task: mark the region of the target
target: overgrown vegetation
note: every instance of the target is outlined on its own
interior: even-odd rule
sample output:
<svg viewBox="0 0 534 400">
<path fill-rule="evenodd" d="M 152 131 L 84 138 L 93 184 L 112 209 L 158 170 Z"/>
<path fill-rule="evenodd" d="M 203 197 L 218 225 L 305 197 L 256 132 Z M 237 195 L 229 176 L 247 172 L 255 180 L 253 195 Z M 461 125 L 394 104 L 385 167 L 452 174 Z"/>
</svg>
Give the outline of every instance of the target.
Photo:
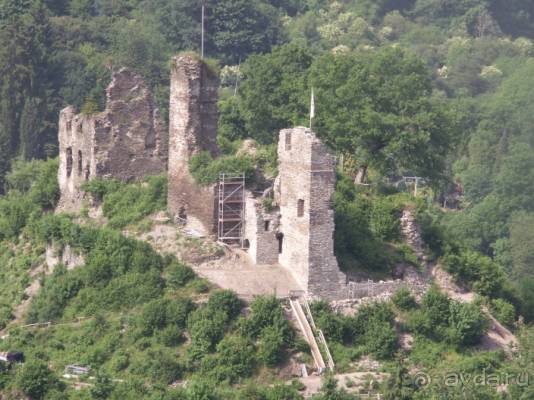
<svg viewBox="0 0 534 400">
<path fill-rule="evenodd" d="M 480 302 L 508 327 L 517 328 L 516 319 L 522 315 L 528 325 L 534 318 L 534 243 L 532 106 L 534 9 L 530 2 L 515 0 L 358 0 L 336 1 L 310 0 L 206 0 L 205 52 L 221 62 L 219 145 L 226 156 L 216 161 L 201 153 L 189 165 L 199 183 L 212 184 L 221 172 L 244 172 L 252 179 L 256 165 L 268 176 L 276 176 L 275 140 L 280 128 L 309 124 L 310 88 L 315 87 L 316 116 L 312 125 L 339 156 L 341 173 L 334 201 L 336 213 L 336 252 L 343 269 L 385 276 L 396 262 L 418 263 L 399 237 L 398 215 L 404 205 L 415 206 L 429 250 L 458 281 L 481 295 Z M 165 119 L 168 113 L 170 56 L 181 50 L 200 50 L 200 2 L 193 0 L 60 0 L 0 0 L 0 190 L 6 195 L 0 198 L 0 327 L 8 323 L 41 262 L 48 239 L 73 246 L 86 256 L 86 268 L 69 271 L 62 267 L 43 279 L 43 289 L 31 306 L 31 320 L 50 319 L 69 323 L 77 316 L 91 319 L 42 331 L 17 331 L 0 347 L 15 346 L 28 352 L 28 365 L 9 371 L 0 364 L 0 390 L 18 397 L 17 390 L 34 398 L 156 398 L 217 399 L 221 398 L 299 399 L 298 386 L 261 387 L 254 379 L 264 366 L 278 365 L 297 344 L 280 321 L 280 311 L 274 299 L 259 299 L 251 316 L 263 329 L 254 332 L 243 318 L 212 305 L 193 305 L 198 292 L 210 292 L 209 286 L 178 261 L 160 256 L 144 245 L 123 237 L 116 231 L 164 208 L 165 181 L 158 177 L 138 185 L 91 181 L 88 190 L 101 200 L 109 224 L 106 228 L 78 227 L 70 217 L 48 215 L 58 200 L 57 161 L 17 161 L 56 156 L 58 110 L 71 103 L 87 115 L 102 109 L 110 68 L 129 66 L 148 82 Z M 444 370 L 470 374 L 532 370 L 532 328 L 523 328 L 520 354 L 505 362 L 502 353 L 470 351 L 486 324 L 477 306 L 461 305 L 431 290 L 419 305 L 406 292 L 394 295 L 393 305 L 371 306 L 352 319 L 332 314 L 324 305 L 315 307 L 342 369 L 364 353 L 390 361 L 397 352 L 392 315 L 415 337 L 408 361 L 401 355 L 395 359 L 392 378 L 383 390 L 387 398 L 503 398 L 491 387 L 466 384 L 445 388 L 436 382 L 418 389 L 408 371 L 421 367 L 443 376 Z M 92 388 L 75 393 L 57 380 L 63 364 L 86 363 L 99 368 Z M 418 200 L 394 193 L 391 185 L 402 175 L 427 177 L 429 185 Z M 318 399 L 349 398 L 328 379 Z M 259 143 L 255 157 L 236 154 L 244 139 L 251 137 Z M 530 386 L 507 385 L 508 398 L 532 398 Z M 169 389 L 167 383 L 187 378 L 187 389 Z M 381 333 L 374 336 L 366 331 L 364 321 Z M 199 333 L 187 343 L 187 329 Z"/>
<path fill-rule="evenodd" d="M 220 174 L 224 173 L 228 175 L 236 175 L 244 173 L 247 181 L 250 185 L 254 180 L 256 169 L 255 164 L 252 158 L 247 156 L 225 156 L 213 159 L 208 152 L 201 152 L 190 159 L 189 168 L 192 175 L 196 182 L 202 185 L 209 185 L 218 182 Z"/>
<path fill-rule="evenodd" d="M 125 184 L 117 180 L 95 179 L 83 185 L 81 189 L 93 195 L 97 201 L 101 202 L 104 216 L 108 219 L 108 223 L 111 228 L 123 228 L 128 225 L 135 223 L 147 216 L 157 211 L 162 211 L 166 209 L 167 199 L 167 176 L 159 176 L 157 177 L 149 177 L 143 182 L 135 184 Z"/>
</svg>

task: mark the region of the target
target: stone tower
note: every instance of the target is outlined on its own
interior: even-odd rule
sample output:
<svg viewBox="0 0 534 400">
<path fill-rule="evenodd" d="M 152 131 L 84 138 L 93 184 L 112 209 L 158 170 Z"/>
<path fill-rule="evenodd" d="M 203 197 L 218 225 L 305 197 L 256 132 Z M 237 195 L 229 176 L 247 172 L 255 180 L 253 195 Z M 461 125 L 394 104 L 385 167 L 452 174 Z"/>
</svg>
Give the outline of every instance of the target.
<svg viewBox="0 0 534 400">
<path fill-rule="evenodd" d="M 112 75 L 112 80 L 106 91 L 107 99 L 105 111 L 91 115 L 76 114 L 75 107 L 69 106 L 61 111 L 59 122 L 59 139 L 60 165 L 58 174 L 61 196 L 57 210 L 76 212 L 81 208 L 85 194 L 80 190 L 83 183 L 95 177 L 112 178 L 128 181 L 145 176 L 161 174 L 166 170 L 168 138 L 168 134 L 148 88 L 139 76 L 127 69 L 122 69 Z"/>
<path fill-rule="evenodd" d="M 279 263 L 290 270 L 296 281 L 312 295 L 334 300 L 346 286 L 346 276 L 339 269 L 336 257 L 334 255 L 334 212 L 332 206 L 332 197 L 334 193 L 336 180 L 335 169 L 335 160 L 326 147 L 310 129 L 299 127 L 292 129 L 285 129 L 280 132 L 278 147 L 279 171 L 278 186 L 275 190 L 276 201 L 279 205 L 280 219 L 277 236 L 280 248 Z"/>
<path fill-rule="evenodd" d="M 203 187 L 196 184 L 189 171 L 189 162 L 192 156 L 203 151 L 208 151 L 213 156 L 218 156 L 216 137 L 218 118 L 218 76 L 203 61 L 192 55 L 178 55 L 173 60 L 171 78 L 169 120 L 169 157 L 168 172 L 169 176 L 168 199 L 168 209 L 177 219 L 187 223 L 187 227 L 201 235 L 210 235 L 215 232 L 216 222 L 216 194 L 215 186 L 209 186 Z"/>
</svg>

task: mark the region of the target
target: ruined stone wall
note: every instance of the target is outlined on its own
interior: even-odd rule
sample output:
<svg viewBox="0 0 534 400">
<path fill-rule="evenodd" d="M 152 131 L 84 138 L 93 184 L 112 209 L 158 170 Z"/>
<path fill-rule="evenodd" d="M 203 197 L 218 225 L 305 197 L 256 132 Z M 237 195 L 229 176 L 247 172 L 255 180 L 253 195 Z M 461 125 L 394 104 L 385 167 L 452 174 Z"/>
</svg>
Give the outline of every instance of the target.
<svg viewBox="0 0 534 400">
<path fill-rule="evenodd" d="M 299 284 L 312 295 L 332 299 L 345 295 L 344 290 L 346 283 L 345 275 L 340 272 L 333 250 L 334 218 L 331 199 L 335 183 L 335 162 L 324 145 L 310 129 L 300 127 L 281 131 L 278 146 L 279 170 L 279 191 L 277 195 L 281 217 L 279 230 L 283 235 L 282 252 L 279 256 L 279 263 L 289 269 Z"/>
<path fill-rule="evenodd" d="M 267 212 L 262 208 L 261 199 L 255 198 L 249 191 L 246 198 L 245 211 L 246 220 L 245 227 L 245 239 L 249 243 L 248 253 L 254 264 L 261 265 L 270 265 L 278 263 L 278 242 L 276 238 L 276 234 L 279 226 L 279 214 L 277 211 Z"/>
<path fill-rule="evenodd" d="M 311 293 L 325 298 L 336 298 L 341 295 L 341 289 L 347 282 L 346 276 L 340 271 L 334 252 L 334 234 L 335 226 L 334 221 L 333 198 L 336 183 L 335 160 L 323 143 L 317 140 L 313 140 L 311 146 L 311 170 L 310 199 L 310 231 L 309 235 L 310 245 L 310 270 L 308 286 Z"/>
<path fill-rule="evenodd" d="M 203 61 L 189 55 L 183 55 L 174 57 L 171 74 L 169 136 L 169 175 L 168 208 L 171 213 L 180 218 L 186 220 L 189 228 L 203 235 L 209 235 L 215 232 L 216 224 L 216 186 L 202 187 L 198 186 L 189 172 L 189 162 L 192 156 L 202 151 L 208 151 L 215 157 L 218 153 L 216 138 L 218 115 L 217 103 L 218 97 L 218 78 Z"/>
<path fill-rule="evenodd" d="M 106 91 L 107 99 L 105 111 L 92 115 L 76 114 L 75 108 L 70 106 L 61 111 L 59 123 L 60 166 L 58 173 L 61 195 L 58 207 L 59 211 L 78 211 L 81 207 L 85 195 L 80 188 L 83 182 L 96 177 L 115 178 L 125 181 L 129 181 L 145 176 L 161 174 L 166 170 L 168 151 L 168 135 L 158 110 L 147 87 L 140 77 L 127 69 L 122 69 L 112 75 L 112 80 Z"/>
<path fill-rule="evenodd" d="M 70 106 L 60 111 L 59 126 L 59 163 L 58 177 L 61 194 L 58 209 L 64 211 L 73 212 L 78 211 L 82 204 L 84 193 L 80 190 L 80 186 L 86 181 L 95 176 L 94 137 L 94 121 L 92 118 L 77 114 L 74 108 Z"/>
</svg>

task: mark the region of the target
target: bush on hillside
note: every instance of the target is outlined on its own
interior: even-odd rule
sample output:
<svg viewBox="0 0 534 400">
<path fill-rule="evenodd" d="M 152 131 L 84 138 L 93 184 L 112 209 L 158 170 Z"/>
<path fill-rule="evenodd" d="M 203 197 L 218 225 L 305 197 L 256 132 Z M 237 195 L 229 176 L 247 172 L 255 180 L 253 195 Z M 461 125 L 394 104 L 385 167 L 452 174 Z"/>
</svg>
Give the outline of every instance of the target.
<svg viewBox="0 0 534 400">
<path fill-rule="evenodd" d="M 45 398 L 46 394 L 53 389 L 62 387 L 63 385 L 45 363 L 41 362 L 27 362 L 17 373 L 15 381 L 15 386 L 32 399 L 39 400 Z"/>
<path fill-rule="evenodd" d="M 417 304 L 415 298 L 411 293 L 409 289 L 405 288 L 401 288 L 395 292 L 392 298 L 393 304 L 400 310 L 407 311 L 416 308 Z"/>
<path fill-rule="evenodd" d="M 484 296 L 496 297 L 502 292 L 505 279 L 503 269 L 499 266 L 488 257 L 473 251 L 463 251 L 458 254 L 447 254 L 443 259 L 443 264 L 447 270 L 454 276 L 456 280 L 466 283 L 478 293 Z"/>
<path fill-rule="evenodd" d="M 148 215 L 166 208 L 167 196 L 167 179 L 165 176 L 147 177 L 144 183 L 125 184 L 116 180 L 95 179 L 83 185 L 82 189 L 93 195 L 102 202 L 103 213 L 109 220 L 109 225 L 113 228 L 122 228 L 128 225 L 136 222 Z"/>
<path fill-rule="evenodd" d="M 516 318 L 516 312 L 514 306 L 508 302 L 502 299 L 497 299 L 492 301 L 491 307 L 492 313 L 497 320 L 504 325 L 509 328 L 513 328 Z"/>
<path fill-rule="evenodd" d="M 449 322 L 450 328 L 449 333 L 449 337 L 452 343 L 465 346 L 474 345 L 478 343 L 489 327 L 489 319 L 480 311 L 480 307 L 472 303 L 461 303 L 453 300 L 450 304 L 450 313 Z"/>
<path fill-rule="evenodd" d="M 217 382 L 227 381 L 231 384 L 238 382 L 252 375 L 255 362 L 255 350 L 251 343 L 246 339 L 240 336 L 227 336 L 217 345 L 216 352 L 213 356 L 204 359 L 202 363 L 201 370 L 209 376 L 212 376 Z"/>
</svg>

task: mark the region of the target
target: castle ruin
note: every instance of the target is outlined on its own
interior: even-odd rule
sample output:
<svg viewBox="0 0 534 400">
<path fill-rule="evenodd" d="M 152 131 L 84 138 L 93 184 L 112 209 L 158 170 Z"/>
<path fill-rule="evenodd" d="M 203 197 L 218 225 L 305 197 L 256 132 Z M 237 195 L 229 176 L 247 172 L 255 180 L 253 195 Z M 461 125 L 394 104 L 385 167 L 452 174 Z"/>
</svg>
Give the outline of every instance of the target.
<svg viewBox="0 0 534 400">
<path fill-rule="evenodd" d="M 102 112 L 91 115 L 77 114 L 75 108 L 70 106 L 61 111 L 59 121 L 59 152 L 60 164 L 58 174 L 61 195 L 57 210 L 71 212 L 77 211 L 82 207 L 86 194 L 80 189 L 83 183 L 94 178 L 114 178 L 124 181 L 131 181 L 140 177 L 160 174 L 166 171 L 168 138 L 166 129 L 158 110 L 146 85 L 140 77 L 126 68 L 112 74 L 111 82 L 106 90 L 106 109 Z"/>
<path fill-rule="evenodd" d="M 168 170 L 168 211 L 175 219 L 196 235 L 216 238 L 217 226 L 221 223 L 218 185 L 202 186 L 196 183 L 189 170 L 191 156 L 206 151 L 216 158 L 219 154 L 216 139 L 218 119 L 218 77 L 203 61 L 192 55 L 181 55 L 174 58 L 171 69 L 171 80 L 168 136 L 148 89 L 139 77 L 125 68 L 114 74 L 107 90 L 107 104 L 104 112 L 89 116 L 77 114 L 72 106 L 61 111 L 59 125 L 60 159 L 59 175 L 61 198 L 58 209 L 62 211 L 75 211 L 80 209 L 85 196 L 81 188 L 82 183 L 96 177 L 113 178 L 128 181 L 145 176 L 158 174 Z M 288 271 L 304 292 L 315 297 L 337 299 L 346 297 L 347 278 L 339 269 L 334 252 L 334 216 L 332 201 L 336 178 L 334 157 L 311 129 L 300 127 L 280 131 L 278 147 L 279 175 L 263 195 L 242 187 L 242 201 L 232 211 L 240 214 L 239 240 L 254 265 L 277 265 Z M 267 206 L 265 193 L 271 194 Z"/>
</svg>

